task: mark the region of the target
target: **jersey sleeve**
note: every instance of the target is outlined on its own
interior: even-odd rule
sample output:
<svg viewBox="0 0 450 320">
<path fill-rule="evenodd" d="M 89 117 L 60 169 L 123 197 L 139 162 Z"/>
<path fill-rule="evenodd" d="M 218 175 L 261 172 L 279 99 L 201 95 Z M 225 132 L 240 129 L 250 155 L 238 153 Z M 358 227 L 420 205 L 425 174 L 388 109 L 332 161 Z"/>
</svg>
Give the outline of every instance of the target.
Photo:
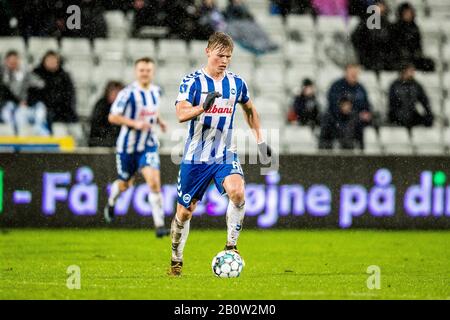
<svg viewBox="0 0 450 320">
<path fill-rule="evenodd" d="M 129 101 L 131 91 L 127 89 L 122 89 L 117 96 L 111 107 L 110 113 L 113 114 L 124 114 L 125 109 Z"/>
<path fill-rule="evenodd" d="M 238 100 L 238 102 L 244 104 L 248 102 L 250 98 L 250 97 L 247 84 L 242 78 L 242 88 L 240 96 Z"/>
<path fill-rule="evenodd" d="M 196 83 L 195 78 L 187 79 L 186 77 L 181 83 L 179 87 L 179 91 L 175 104 L 175 106 L 178 102 L 183 101 L 187 101 L 192 104 L 193 104 L 197 88 L 196 87 Z"/>
</svg>

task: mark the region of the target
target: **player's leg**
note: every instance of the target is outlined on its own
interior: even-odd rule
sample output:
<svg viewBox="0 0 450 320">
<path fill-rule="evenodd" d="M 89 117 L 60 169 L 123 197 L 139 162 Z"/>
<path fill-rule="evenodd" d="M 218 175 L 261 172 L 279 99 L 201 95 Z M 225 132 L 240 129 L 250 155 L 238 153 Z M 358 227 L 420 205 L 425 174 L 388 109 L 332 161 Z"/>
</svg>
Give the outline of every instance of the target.
<svg viewBox="0 0 450 320">
<path fill-rule="evenodd" d="M 110 192 L 107 203 L 104 209 L 104 216 L 105 220 L 109 223 L 114 220 L 114 208 L 119 195 L 133 185 L 134 179 L 132 178 L 136 170 L 133 161 L 133 154 L 116 154 L 116 162 L 118 175 L 118 179 L 113 182 L 110 189 Z"/>
<path fill-rule="evenodd" d="M 156 235 L 157 237 L 161 237 L 169 235 L 170 231 L 165 228 L 164 215 L 163 204 L 163 200 L 161 192 L 161 185 L 160 170 L 149 166 L 144 166 L 141 171 L 148 186 L 150 190 L 148 198 L 150 204 L 152 208 L 152 214 L 154 222 Z"/>
<path fill-rule="evenodd" d="M 178 203 L 177 206 L 177 210 L 171 224 L 172 255 L 171 260 L 171 268 L 169 274 L 177 276 L 181 275 L 181 271 L 183 263 L 183 254 L 185 245 L 189 234 L 190 224 L 190 220 L 194 211 L 195 211 L 196 207 L 197 200 L 195 198 L 190 204 L 188 208 Z"/>
<path fill-rule="evenodd" d="M 237 242 L 242 226 L 245 213 L 245 183 L 242 169 L 236 153 L 229 158 L 226 163 L 220 165 L 220 169 L 216 173 L 214 178 L 215 184 L 221 194 L 228 194 L 229 202 L 226 215 L 227 227 L 227 242 L 225 248 L 227 250 L 233 250 L 237 251 Z"/>
<path fill-rule="evenodd" d="M 227 237 L 226 250 L 237 250 L 237 243 L 240 232 L 242 230 L 242 226 L 245 214 L 245 183 L 243 177 L 239 174 L 233 174 L 228 176 L 224 180 L 223 185 L 224 189 L 227 194 L 229 198 L 229 202 L 226 215 L 227 227 Z"/>
</svg>

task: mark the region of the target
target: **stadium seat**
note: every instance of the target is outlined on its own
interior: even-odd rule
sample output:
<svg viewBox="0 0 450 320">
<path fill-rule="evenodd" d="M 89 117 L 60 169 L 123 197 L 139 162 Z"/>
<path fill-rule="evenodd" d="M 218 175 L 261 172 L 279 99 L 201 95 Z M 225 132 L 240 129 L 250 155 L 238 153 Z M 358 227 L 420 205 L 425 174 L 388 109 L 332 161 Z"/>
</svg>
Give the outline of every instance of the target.
<svg viewBox="0 0 450 320">
<path fill-rule="evenodd" d="M 25 42 L 24 41 L 22 37 L 0 37 L 0 56 L 3 57 L 6 52 L 10 50 L 16 50 L 20 55 L 24 56 L 26 52 Z"/>
<path fill-rule="evenodd" d="M 374 127 L 366 127 L 364 130 L 364 143 L 365 147 L 364 152 L 366 154 L 380 154 L 382 150 L 378 135 Z"/>
<path fill-rule="evenodd" d="M 97 57 L 100 61 L 108 60 L 112 60 L 119 61 L 124 59 L 125 53 L 125 41 L 122 39 L 95 39 L 94 44 L 94 52 Z"/>
<path fill-rule="evenodd" d="M 127 19 L 123 12 L 119 10 L 115 10 L 111 11 L 107 11 L 103 14 L 106 21 L 108 37 L 111 38 L 126 38 L 129 33 L 130 27 L 130 23 Z"/>
<path fill-rule="evenodd" d="M 305 153 L 309 154 L 317 151 L 318 142 L 313 132 L 310 127 L 299 126 L 295 126 L 290 125 L 283 128 L 281 140 L 283 143 L 283 150 L 286 150 L 289 154 Z"/>
<path fill-rule="evenodd" d="M 150 39 L 144 39 L 146 40 L 138 39 L 129 39 L 126 44 L 126 55 L 130 62 L 133 62 L 138 59 L 144 57 L 150 57 L 156 59 L 156 51 L 154 41 Z"/>
<path fill-rule="evenodd" d="M 91 59 L 92 55 L 91 45 L 88 39 L 76 38 L 75 39 L 71 38 L 63 38 L 61 42 L 61 52 L 62 56 L 68 60 L 73 59 Z"/>
<path fill-rule="evenodd" d="M 443 145 L 441 127 L 433 127 L 429 128 L 423 127 L 414 127 L 412 130 L 412 141 L 414 149 L 417 154 L 441 154 L 444 150 Z"/>
<path fill-rule="evenodd" d="M 426 93 L 430 96 L 437 96 L 441 97 L 442 95 L 442 90 L 440 78 L 438 73 L 436 72 L 432 73 L 428 73 L 416 71 L 415 79 L 425 88 Z"/>
<path fill-rule="evenodd" d="M 285 89 L 284 82 L 285 78 L 283 73 L 283 69 L 275 67 L 273 69 L 271 65 L 265 65 L 258 68 L 255 73 L 254 83 L 255 89 L 259 92 L 272 92 L 277 91 L 281 92 Z"/>
<path fill-rule="evenodd" d="M 113 80 L 122 81 L 124 76 L 124 65 L 123 61 L 104 61 L 94 68 L 92 74 L 92 84 L 97 90 L 102 90 L 105 86 L 108 81 Z"/>
<path fill-rule="evenodd" d="M 384 148 L 384 152 L 390 154 L 412 154 L 412 147 L 410 138 L 407 129 L 402 127 L 381 127 L 379 131 L 380 137 L 380 141 Z"/>
<path fill-rule="evenodd" d="M 450 127 L 447 127 L 443 129 L 443 144 L 445 148 L 447 153 L 450 151 Z"/>
<path fill-rule="evenodd" d="M 85 86 L 81 86 L 75 85 L 76 93 L 76 110 L 78 115 L 82 117 L 88 118 L 91 116 L 92 112 L 93 105 L 90 105 L 90 88 Z"/>
<path fill-rule="evenodd" d="M 182 62 L 187 63 L 186 57 L 188 57 L 188 53 L 186 41 L 182 40 L 161 40 L 158 45 L 158 60 L 168 63 L 173 62 Z"/>
<path fill-rule="evenodd" d="M 347 27 L 344 18 L 343 18 L 339 16 L 319 16 L 317 20 L 317 29 L 320 36 L 329 37 L 338 32 L 343 33 L 347 33 Z"/>
<path fill-rule="evenodd" d="M 64 64 L 64 68 L 70 75 L 73 81 L 77 84 L 85 86 L 89 86 L 91 84 L 92 76 L 93 65 L 92 61 L 88 59 L 84 60 L 72 59 L 67 59 Z"/>
<path fill-rule="evenodd" d="M 58 43 L 55 38 L 49 38 L 33 37 L 28 40 L 28 54 L 30 61 L 34 64 L 39 63 L 46 52 L 50 50 L 57 51 L 59 50 Z"/>
<path fill-rule="evenodd" d="M 388 93 L 391 85 L 399 76 L 398 72 L 387 72 L 385 71 L 380 73 L 380 86 L 384 93 Z"/>
<path fill-rule="evenodd" d="M 287 16 L 286 25 L 288 31 L 295 31 L 299 32 L 303 35 L 306 36 L 310 36 L 314 37 L 314 34 L 316 30 L 315 27 L 314 21 L 311 15 L 296 15 L 292 14 Z"/>
<path fill-rule="evenodd" d="M 314 64 L 315 58 L 314 43 L 311 41 L 305 41 L 299 42 L 293 41 L 289 41 L 286 45 L 286 56 L 288 60 L 291 65 L 302 64 Z"/>
<path fill-rule="evenodd" d="M 287 69 L 285 74 L 286 78 L 287 85 L 291 93 L 297 92 L 301 88 L 302 82 L 306 77 L 312 80 L 316 80 L 315 79 L 317 72 L 315 65 L 294 65 Z"/>
<path fill-rule="evenodd" d="M 317 88 L 322 92 L 326 93 L 329 89 L 332 84 L 333 83 L 337 80 L 343 77 L 343 71 L 340 69 L 334 66 L 329 65 L 323 68 L 318 71 L 317 77 L 316 82 L 317 80 Z"/>
<path fill-rule="evenodd" d="M 206 55 L 205 51 L 206 45 L 205 41 L 195 40 L 194 40 L 189 43 L 189 51 L 191 63 L 194 67 L 200 66 L 200 65 L 204 64 L 205 58 L 206 60 Z"/>
<path fill-rule="evenodd" d="M 194 71 L 190 69 L 188 64 L 180 62 L 175 64 L 176 63 L 165 64 L 157 67 L 156 72 L 156 81 L 164 85 L 173 85 L 178 87 L 181 82 L 185 76 Z"/>
<path fill-rule="evenodd" d="M 267 32 L 270 37 L 276 37 L 280 39 L 280 38 L 284 40 L 286 39 L 286 30 L 281 16 L 279 15 L 272 15 L 265 14 L 261 15 L 255 16 L 255 18 L 259 24 L 263 27 L 265 32 Z"/>
<path fill-rule="evenodd" d="M 239 61 L 243 63 L 245 62 L 248 63 L 254 63 L 255 59 L 255 55 L 249 51 L 243 48 L 238 44 L 237 43 L 234 47 L 233 52 L 233 60 L 235 61 Z"/>
</svg>

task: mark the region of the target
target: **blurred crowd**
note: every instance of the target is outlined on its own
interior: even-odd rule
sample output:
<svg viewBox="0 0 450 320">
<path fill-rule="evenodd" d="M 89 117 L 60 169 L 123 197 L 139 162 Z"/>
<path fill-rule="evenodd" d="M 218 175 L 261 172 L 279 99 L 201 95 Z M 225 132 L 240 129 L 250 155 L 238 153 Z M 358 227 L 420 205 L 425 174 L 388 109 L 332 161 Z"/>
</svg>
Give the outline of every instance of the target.
<svg viewBox="0 0 450 320">
<path fill-rule="evenodd" d="M 332 84 L 327 93 L 327 111 L 321 114 L 312 79 L 304 79 L 301 91 L 295 98 L 288 117 L 291 122 L 320 128 L 319 148 L 332 148 L 336 141 L 343 149 L 364 148 L 363 139 L 364 126 L 379 125 L 379 115 L 374 113 L 364 86 L 359 80 L 360 67 L 370 70 L 395 70 L 399 72 L 398 79 L 392 83 L 389 90 L 387 119 L 391 125 L 399 125 L 408 128 L 418 125 L 432 126 L 434 118 L 427 95 L 421 84 L 415 80 L 415 70 L 434 71 L 434 61 L 423 54 L 420 29 L 415 22 L 414 6 L 406 2 L 398 6 L 396 22 L 390 22 L 386 15 L 390 9 L 384 0 L 271 0 L 268 7 L 271 13 L 286 16 L 290 14 L 333 15 L 356 15 L 364 18 L 350 36 L 359 60 L 347 65 L 343 77 Z M 33 36 L 50 37 L 83 37 L 92 39 L 107 36 L 107 26 L 103 13 L 107 10 L 121 10 L 132 17 L 131 37 L 146 37 L 146 27 L 165 27 L 168 31 L 165 37 L 185 39 L 206 39 L 215 31 L 226 31 L 232 21 L 240 20 L 255 21 L 244 0 L 229 0 L 226 10 L 219 10 L 214 0 L 130 0 L 126 1 L 64 0 L 50 1 L 46 0 L 14 1 L 0 0 L 0 36 L 22 36 L 26 39 Z M 14 124 L 14 132 L 19 135 L 32 127 L 33 135 L 52 135 L 54 122 L 77 123 L 75 87 L 70 75 L 65 71 L 59 52 L 49 51 L 42 57 L 41 62 L 30 71 L 24 67 L 23 59 L 17 51 L 12 50 L 3 55 L 0 70 L 0 99 L 1 121 Z M 89 146 L 113 146 L 118 130 L 107 123 L 107 113 L 118 92 L 124 86 L 120 82 L 112 81 L 107 84 L 103 95 L 93 108 Z M 67 30 L 65 22 L 68 15 L 65 9 L 72 4 L 80 5 L 83 24 L 81 30 Z M 367 7 L 374 4 L 381 9 L 381 29 L 368 29 L 366 25 Z M 417 103 L 423 106 L 423 113 L 416 109 Z M 273 50 L 271 43 L 267 41 L 267 46 Z"/>
</svg>

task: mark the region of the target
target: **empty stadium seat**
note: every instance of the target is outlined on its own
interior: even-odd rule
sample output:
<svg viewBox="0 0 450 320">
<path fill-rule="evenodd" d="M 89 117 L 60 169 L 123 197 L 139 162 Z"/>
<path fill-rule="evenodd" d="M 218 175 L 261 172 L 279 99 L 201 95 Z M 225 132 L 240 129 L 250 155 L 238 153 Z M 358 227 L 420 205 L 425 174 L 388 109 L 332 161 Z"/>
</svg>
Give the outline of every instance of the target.
<svg viewBox="0 0 450 320">
<path fill-rule="evenodd" d="M 158 45 L 158 59 L 167 63 L 172 62 L 182 62 L 186 63 L 186 57 L 188 56 L 187 45 L 184 40 L 161 40 Z"/>
<path fill-rule="evenodd" d="M 62 56 L 69 60 L 75 59 L 79 60 L 86 59 L 92 59 L 92 54 L 91 45 L 88 39 L 76 38 L 63 38 L 61 42 L 61 52 Z"/>
<path fill-rule="evenodd" d="M 156 53 L 155 44 L 153 40 L 149 39 L 129 39 L 126 44 L 126 52 L 127 58 L 133 62 L 138 59 L 144 57 L 150 57 L 156 60 Z"/>
<path fill-rule="evenodd" d="M 437 127 L 425 128 L 427 127 L 414 127 L 412 130 L 412 141 L 414 148 L 415 152 L 419 154 L 440 154 L 444 152 L 441 130 L 441 128 Z"/>
<path fill-rule="evenodd" d="M 114 60 L 119 61 L 124 59 L 125 55 L 125 41 L 122 39 L 95 39 L 94 44 L 94 52 L 97 57 L 100 61 L 107 60 Z"/>
<path fill-rule="evenodd" d="M 22 37 L 0 37 L 0 54 L 2 58 L 6 52 L 10 50 L 16 50 L 20 55 L 24 56 L 26 52 L 26 48 L 25 43 Z"/>
<path fill-rule="evenodd" d="M 314 42 L 310 41 L 297 42 L 293 41 L 289 41 L 286 46 L 286 56 L 288 60 L 291 65 L 306 64 L 311 64 L 315 62 Z"/>
<path fill-rule="evenodd" d="M 390 72 L 384 71 L 380 73 L 380 84 L 381 88 L 385 93 L 389 92 L 389 89 L 391 85 L 399 76 L 398 72 Z"/>
<path fill-rule="evenodd" d="M 284 150 L 291 154 L 304 153 L 308 154 L 317 152 L 318 144 L 316 137 L 310 127 L 302 126 L 286 126 L 283 130 L 281 140 L 283 143 L 283 150 Z"/>
<path fill-rule="evenodd" d="M 11 125 L 4 123 L 0 123 L 0 136 L 14 136 L 14 131 Z"/>
<path fill-rule="evenodd" d="M 380 137 L 380 141 L 383 146 L 384 152 L 390 154 L 411 154 L 413 150 L 412 147 L 410 138 L 407 129 L 402 127 L 381 127 L 379 131 Z"/>
<path fill-rule="evenodd" d="M 122 11 L 118 10 L 111 11 L 107 11 L 103 14 L 106 21 L 107 27 L 108 37 L 113 38 L 126 38 L 129 33 L 130 27 L 130 23 Z"/>
<path fill-rule="evenodd" d="M 316 30 L 315 27 L 314 21 L 311 15 L 294 15 L 292 14 L 287 16 L 286 25 L 288 31 L 297 31 L 306 36 L 311 36 L 313 37 Z"/>
<path fill-rule="evenodd" d="M 364 152 L 366 154 L 380 154 L 382 150 L 382 149 L 377 132 L 376 132 L 375 128 L 371 127 L 366 127 L 364 130 L 364 143 L 365 147 Z"/>
<path fill-rule="evenodd" d="M 270 35 L 268 36 L 272 36 L 280 37 L 285 40 L 286 38 L 286 33 L 285 26 L 283 22 L 282 17 L 279 15 L 272 15 L 265 14 L 261 15 L 255 16 L 255 18 L 259 24 L 264 27 L 264 30 L 266 32 Z"/>
<path fill-rule="evenodd" d="M 343 33 L 347 33 L 347 27 L 344 18 L 340 16 L 319 16 L 317 20 L 317 27 L 318 33 L 322 36 L 329 37 L 337 32 Z"/>
<path fill-rule="evenodd" d="M 36 64 L 36 63 L 40 62 L 45 53 L 50 50 L 57 51 L 59 50 L 58 41 L 54 38 L 49 38 L 33 37 L 28 40 L 28 55 L 32 63 Z"/>
</svg>

